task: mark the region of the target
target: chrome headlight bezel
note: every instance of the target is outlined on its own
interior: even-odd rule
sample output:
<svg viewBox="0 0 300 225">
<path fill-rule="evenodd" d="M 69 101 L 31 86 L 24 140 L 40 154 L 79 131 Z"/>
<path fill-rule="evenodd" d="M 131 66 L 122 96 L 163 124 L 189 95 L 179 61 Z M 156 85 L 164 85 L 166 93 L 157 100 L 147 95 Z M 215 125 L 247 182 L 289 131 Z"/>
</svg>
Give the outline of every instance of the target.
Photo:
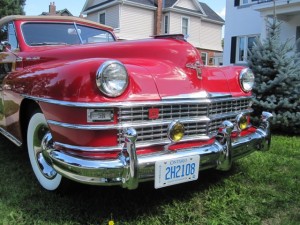
<svg viewBox="0 0 300 225">
<path fill-rule="evenodd" d="M 97 71 L 96 76 L 96 83 L 99 90 L 105 95 L 109 97 L 117 97 L 123 94 L 126 89 L 128 85 L 128 73 L 124 65 L 120 61 L 114 60 L 110 60 L 105 62 L 101 65 Z"/>
<path fill-rule="evenodd" d="M 241 87 L 244 92 L 248 92 L 252 91 L 254 84 L 255 78 L 254 74 L 251 69 L 247 68 L 244 68 L 240 73 L 239 78 L 239 82 Z"/>
</svg>

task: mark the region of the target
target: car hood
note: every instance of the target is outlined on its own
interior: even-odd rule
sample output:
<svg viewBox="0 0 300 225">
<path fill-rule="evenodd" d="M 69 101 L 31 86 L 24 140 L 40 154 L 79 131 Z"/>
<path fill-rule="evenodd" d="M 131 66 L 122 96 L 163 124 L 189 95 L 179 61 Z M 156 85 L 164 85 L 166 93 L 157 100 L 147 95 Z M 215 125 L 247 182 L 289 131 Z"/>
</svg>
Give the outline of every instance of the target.
<svg viewBox="0 0 300 225">
<path fill-rule="evenodd" d="M 46 71 L 55 68 L 64 68 L 62 73 L 66 73 L 66 66 L 72 67 L 73 80 L 77 79 L 74 75 L 78 71 L 84 70 L 78 66 L 92 59 L 99 63 L 91 67 L 92 64 L 89 64 L 90 69 L 89 74 L 96 74 L 97 68 L 104 62 L 108 60 L 117 60 L 123 63 L 127 68 L 130 78 L 130 84 L 127 92 L 117 100 L 125 100 L 160 99 L 192 95 L 196 97 L 198 93 L 207 92 L 215 92 L 236 95 L 243 95 L 237 79 L 239 72 L 242 68 L 230 67 L 206 67 L 201 65 L 201 61 L 199 51 L 187 42 L 183 40 L 173 39 L 152 39 L 136 41 L 129 41 L 100 44 L 91 44 L 79 46 L 75 46 L 51 48 L 37 48 L 26 56 L 32 59 L 38 56 L 39 60 L 44 65 L 36 66 L 32 73 L 37 74 L 42 70 Z M 81 90 L 93 88 L 83 84 Z M 84 99 L 85 93 L 82 92 L 80 98 Z M 55 82 L 58 82 L 56 74 Z M 45 89 L 48 93 L 51 93 Z"/>
</svg>

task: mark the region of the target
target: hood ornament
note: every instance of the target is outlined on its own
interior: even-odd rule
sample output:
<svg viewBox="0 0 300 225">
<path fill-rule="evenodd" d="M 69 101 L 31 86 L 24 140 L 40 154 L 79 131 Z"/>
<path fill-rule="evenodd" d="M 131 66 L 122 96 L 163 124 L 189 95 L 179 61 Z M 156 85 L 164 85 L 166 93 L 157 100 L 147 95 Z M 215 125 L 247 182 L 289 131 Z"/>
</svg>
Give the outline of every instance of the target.
<svg viewBox="0 0 300 225">
<path fill-rule="evenodd" d="M 200 79 L 202 79 L 201 73 L 202 74 L 201 64 L 200 61 L 197 60 L 195 63 L 187 63 L 186 66 L 188 68 L 196 70 L 198 79 L 202 80 Z"/>
</svg>

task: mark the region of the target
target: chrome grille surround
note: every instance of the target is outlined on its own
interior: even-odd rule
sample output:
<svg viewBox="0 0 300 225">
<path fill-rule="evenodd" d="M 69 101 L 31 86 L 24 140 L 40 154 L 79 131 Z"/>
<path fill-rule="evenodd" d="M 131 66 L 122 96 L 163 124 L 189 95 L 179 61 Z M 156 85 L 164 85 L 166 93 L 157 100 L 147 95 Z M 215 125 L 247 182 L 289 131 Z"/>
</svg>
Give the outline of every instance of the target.
<svg viewBox="0 0 300 225">
<path fill-rule="evenodd" d="M 175 120 L 179 120 L 186 128 L 185 137 L 180 141 L 197 140 L 208 140 L 216 135 L 219 127 L 224 120 L 230 120 L 234 125 L 236 116 L 241 113 L 245 114 L 249 114 L 253 111 L 251 108 L 252 100 L 252 96 L 244 97 L 233 97 L 229 95 L 214 93 L 208 93 L 205 92 L 193 94 L 183 95 L 173 97 L 164 98 L 160 101 L 113 102 L 100 103 L 86 102 L 72 102 L 22 95 L 25 98 L 40 102 L 66 107 L 105 109 L 109 108 L 115 110 L 118 114 L 118 120 L 116 124 L 99 125 L 94 123 L 84 124 L 72 124 L 51 120 L 47 120 L 48 125 L 62 127 L 70 129 L 87 130 L 118 130 L 118 143 L 116 146 L 104 147 L 95 147 L 75 146 L 64 143 L 55 142 L 55 144 L 60 147 L 75 150 L 82 150 L 90 152 L 108 152 L 122 149 L 124 142 L 123 132 L 124 128 L 132 127 L 137 130 L 138 137 L 136 144 L 137 148 L 157 145 L 170 144 L 170 140 L 167 137 L 167 126 Z M 148 119 L 147 110 L 151 108 L 159 108 L 161 112 L 159 118 L 152 120 Z"/>
<path fill-rule="evenodd" d="M 250 97 L 243 97 L 235 98 L 226 96 L 226 97 L 211 98 L 196 100 L 185 100 L 163 101 L 149 105 L 133 105 L 120 107 L 118 114 L 118 122 L 121 127 L 125 127 L 134 126 L 138 134 L 137 143 L 136 141 L 137 147 L 144 147 L 154 145 L 167 144 L 171 142 L 167 137 L 167 132 L 168 126 L 173 120 L 178 120 L 185 125 L 185 135 L 182 141 L 195 140 L 207 140 L 216 135 L 219 128 L 223 120 L 228 120 L 235 123 L 235 119 L 238 114 L 243 113 L 248 114 L 252 112 L 251 106 L 252 98 Z M 152 108 L 159 109 L 159 117 L 154 120 L 148 119 L 148 111 Z M 120 146 L 124 141 L 122 129 L 119 129 L 118 140 Z"/>
</svg>

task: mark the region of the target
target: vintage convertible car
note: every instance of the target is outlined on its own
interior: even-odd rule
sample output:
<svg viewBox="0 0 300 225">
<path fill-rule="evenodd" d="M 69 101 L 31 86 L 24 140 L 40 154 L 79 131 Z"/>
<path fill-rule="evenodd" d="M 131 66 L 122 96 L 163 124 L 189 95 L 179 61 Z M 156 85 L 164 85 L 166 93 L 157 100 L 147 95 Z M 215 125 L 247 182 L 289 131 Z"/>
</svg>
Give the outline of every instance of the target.
<svg viewBox="0 0 300 225">
<path fill-rule="evenodd" d="M 211 168 L 225 171 L 230 169 L 233 161 L 247 155 L 256 150 L 268 150 L 271 138 L 269 120 L 273 115 L 264 111 L 259 126 L 255 127 L 250 123 L 251 103 L 251 90 L 254 83 L 254 75 L 250 69 L 238 66 L 218 67 L 206 67 L 202 65 L 199 51 L 187 42 L 182 35 L 155 36 L 145 40 L 118 42 L 111 28 L 83 19 L 71 17 L 42 17 L 8 16 L 0 20 L 0 132 L 17 145 L 26 147 L 34 173 L 41 186 L 48 190 L 56 190 L 61 183 L 62 177 L 91 185 L 118 185 L 130 189 L 135 189 L 141 181 L 154 181 L 155 189 L 198 179 L 198 172 Z"/>
</svg>

